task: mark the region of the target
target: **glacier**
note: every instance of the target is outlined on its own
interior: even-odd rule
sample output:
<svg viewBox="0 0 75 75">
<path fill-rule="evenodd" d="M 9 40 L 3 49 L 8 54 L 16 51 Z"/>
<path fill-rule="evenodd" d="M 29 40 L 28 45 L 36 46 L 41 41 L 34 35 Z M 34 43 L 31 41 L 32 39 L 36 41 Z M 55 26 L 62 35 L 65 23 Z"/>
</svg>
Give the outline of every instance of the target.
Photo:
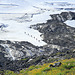
<svg viewBox="0 0 75 75">
<path fill-rule="evenodd" d="M 60 0 L 62 1 L 58 0 L 0 0 L 0 24 L 2 23 L 6 25 L 7 23 L 8 27 L 2 29 L 5 31 L 0 30 L 0 40 L 4 40 L 17 41 L 27 41 L 31 43 L 36 46 L 41 46 L 46 45 L 46 44 L 40 36 L 40 35 L 43 34 L 38 31 L 30 28 L 30 25 L 33 25 L 39 23 L 46 23 L 48 19 L 51 19 L 50 14 L 55 14 L 63 12 L 67 11 L 65 12 L 71 11 L 75 12 L 75 1 L 73 0 Z M 75 27 L 75 25 L 70 24 L 72 26 L 70 27 Z M 74 24 L 75 24 L 75 22 L 73 22 Z"/>
</svg>

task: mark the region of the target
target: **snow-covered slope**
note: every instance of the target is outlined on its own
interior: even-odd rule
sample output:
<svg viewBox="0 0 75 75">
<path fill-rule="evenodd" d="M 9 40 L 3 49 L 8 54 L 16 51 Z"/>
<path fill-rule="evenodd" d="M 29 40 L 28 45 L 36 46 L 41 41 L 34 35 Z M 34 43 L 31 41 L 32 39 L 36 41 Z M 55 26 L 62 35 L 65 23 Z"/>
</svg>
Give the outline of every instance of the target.
<svg viewBox="0 0 75 75">
<path fill-rule="evenodd" d="M 31 25 L 39 23 L 44 23 L 49 19 L 50 19 L 52 18 L 48 15 L 53 14 L 60 13 L 64 11 L 75 11 L 75 1 L 73 0 L 60 0 L 62 1 L 58 0 L 0 0 L 0 26 L 2 23 L 6 25 L 7 23 L 8 27 L 6 27 L 1 30 L 0 31 L 0 40 L 4 40 L 19 41 L 27 41 L 37 46 L 41 46 L 46 44 L 43 40 L 42 42 L 42 38 L 40 36 L 41 33 L 36 30 L 28 28 L 31 26 L 29 25 Z"/>
<path fill-rule="evenodd" d="M 75 20 L 67 20 L 65 23 L 69 26 L 74 27 L 75 29 Z"/>
<path fill-rule="evenodd" d="M 30 14 L 32 10 L 34 13 L 36 9 L 34 7 L 46 9 L 51 10 L 56 10 L 54 9 L 59 10 L 63 10 L 61 9 L 66 10 L 75 10 L 75 1 L 73 0 L 65 0 L 67 1 L 63 0 L 59 1 L 61 0 L 0 0 L 0 13 L 23 13 L 28 12 L 28 14 L 30 10 Z"/>
</svg>

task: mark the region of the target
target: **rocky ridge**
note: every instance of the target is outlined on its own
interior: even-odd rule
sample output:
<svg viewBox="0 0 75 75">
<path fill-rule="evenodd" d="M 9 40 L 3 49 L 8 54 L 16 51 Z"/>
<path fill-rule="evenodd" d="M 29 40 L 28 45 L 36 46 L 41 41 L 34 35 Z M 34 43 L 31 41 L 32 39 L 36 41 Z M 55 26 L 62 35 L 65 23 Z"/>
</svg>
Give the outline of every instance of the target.
<svg viewBox="0 0 75 75">
<path fill-rule="evenodd" d="M 73 48 L 75 45 L 75 28 L 69 26 L 64 23 L 66 20 L 74 20 L 75 18 L 75 13 L 73 12 L 63 12 L 60 14 L 49 15 L 53 18 L 52 19 L 47 21 L 47 23 L 41 24 L 33 25 L 30 27 L 36 29 L 43 34 L 41 36 L 45 42 L 49 44 L 52 44 L 64 47 L 68 47 L 67 48 L 72 46 Z"/>
<path fill-rule="evenodd" d="M 75 13 L 73 12 L 63 12 L 60 14 L 49 15 L 53 18 L 52 19 L 47 21 L 47 23 L 44 23 L 35 25 L 31 25 L 30 28 L 37 29 L 40 33 L 41 31 L 42 35 L 40 35 L 47 44 L 48 45 L 40 46 L 41 47 L 35 46 L 33 45 L 28 42 L 22 41 L 20 42 L 16 41 L 12 42 L 14 41 L 4 40 L 0 40 L 0 69 L 11 70 L 17 71 L 22 69 L 25 68 L 29 67 L 30 65 L 34 65 L 43 64 L 49 62 L 50 62 L 61 59 L 70 58 L 74 58 L 75 56 L 75 28 L 69 26 L 64 23 L 67 20 L 75 20 Z"/>
</svg>

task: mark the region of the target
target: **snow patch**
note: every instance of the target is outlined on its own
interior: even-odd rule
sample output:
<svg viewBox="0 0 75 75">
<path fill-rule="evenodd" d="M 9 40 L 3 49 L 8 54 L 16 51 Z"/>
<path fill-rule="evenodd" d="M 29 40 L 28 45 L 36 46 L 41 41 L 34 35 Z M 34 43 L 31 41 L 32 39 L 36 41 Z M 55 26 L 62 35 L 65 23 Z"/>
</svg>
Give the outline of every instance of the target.
<svg viewBox="0 0 75 75">
<path fill-rule="evenodd" d="M 73 27 L 75 28 L 75 20 L 68 20 L 65 22 L 68 26 Z"/>
</svg>

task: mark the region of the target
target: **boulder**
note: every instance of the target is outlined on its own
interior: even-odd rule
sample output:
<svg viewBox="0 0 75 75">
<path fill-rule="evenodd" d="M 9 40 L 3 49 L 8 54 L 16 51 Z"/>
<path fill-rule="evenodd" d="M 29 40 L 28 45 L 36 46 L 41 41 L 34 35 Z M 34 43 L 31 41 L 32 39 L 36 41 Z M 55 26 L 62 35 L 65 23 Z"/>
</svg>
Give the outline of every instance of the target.
<svg viewBox="0 0 75 75">
<path fill-rule="evenodd" d="M 63 12 L 60 14 L 56 14 L 50 15 L 52 18 L 54 20 L 63 22 L 67 20 L 75 20 L 75 12 Z"/>
<path fill-rule="evenodd" d="M 58 63 L 50 64 L 49 67 L 58 67 L 63 63 L 59 62 L 56 62 Z"/>
<path fill-rule="evenodd" d="M 58 67 L 62 64 L 61 62 L 57 62 L 56 64 L 55 62 L 53 66 Z"/>
</svg>

